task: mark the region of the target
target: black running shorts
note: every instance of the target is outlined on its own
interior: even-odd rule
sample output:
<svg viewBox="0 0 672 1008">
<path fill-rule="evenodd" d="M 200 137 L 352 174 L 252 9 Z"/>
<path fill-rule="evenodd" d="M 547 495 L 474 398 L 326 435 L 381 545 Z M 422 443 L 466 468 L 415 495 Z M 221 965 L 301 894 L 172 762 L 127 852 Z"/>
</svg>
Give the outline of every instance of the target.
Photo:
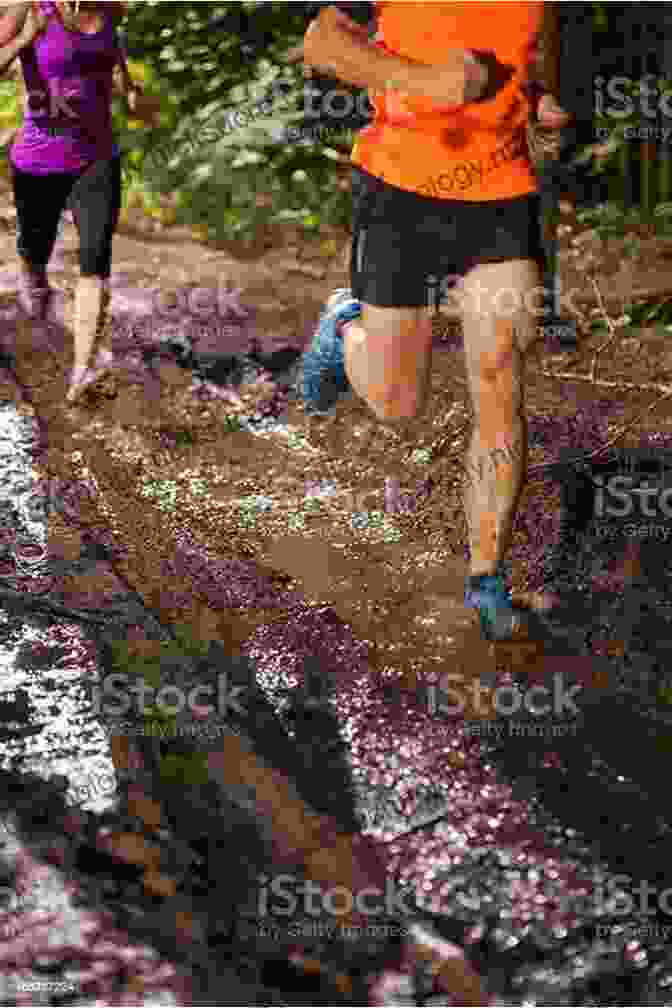
<svg viewBox="0 0 672 1008">
<path fill-rule="evenodd" d="M 447 289 L 446 278 L 462 277 L 476 265 L 531 258 L 544 267 L 539 195 L 533 194 L 508 200 L 475 202 L 439 199 L 401 190 L 354 166 L 352 182 L 353 208 L 353 236 L 351 266 L 351 287 L 356 300 L 377 307 L 417 308 L 437 306 L 437 293 Z"/>
<path fill-rule="evenodd" d="M 48 265 L 58 233 L 59 222 L 66 207 L 70 206 L 75 215 L 80 237 L 80 269 L 82 275 L 108 278 L 111 272 L 112 242 L 118 223 L 121 206 L 122 184 L 121 160 L 119 156 L 112 159 L 96 162 L 81 174 L 54 173 L 45 175 L 35 175 L 21 171 L 12 165 L 11 170 L 17 217 L 17 243 L 19 255 L 36 269 L 43 269 Z"/>
</svg>

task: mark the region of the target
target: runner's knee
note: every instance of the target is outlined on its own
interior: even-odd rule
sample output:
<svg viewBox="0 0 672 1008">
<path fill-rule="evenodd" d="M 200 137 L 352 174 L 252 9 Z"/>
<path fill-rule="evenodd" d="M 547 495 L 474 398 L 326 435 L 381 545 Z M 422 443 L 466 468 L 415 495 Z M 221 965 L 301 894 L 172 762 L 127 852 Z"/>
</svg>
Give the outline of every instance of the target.
<svg viewBox="0 0 672 1008">
<path fill-rule="evenodd" d="M 369 399 L 369 404 L 379 422 L 392 425 L 412 421 L 419 418 L 425 411 L 428 396 L 419 393 L 413 394 L 416 390 L 403 390 L 387 387 L 384 396 Z"/>
<path fill-rule="evenodd" d="M 362 317 L 362 326 L 357 334 L 366 344 L 366 401 L 380 422 L 390 424 L 401 423 L 416 419 L 424 412 L 427 398 L 427 381 L 431 351 L 431 325 L 426 322 L 422 310 L 378 308 L 364 305 Z"/>
<path fill-rule="evenodd" d="M 495 345 L 493 349 L 482 352 L 480 359 L 479 380 L 487 384 L 506 384 L 509 376 L 513 376 L 517 369 L 519 352 L 517 343 L 516 328 L 514 320 L 504 319 L 498 321 L 495 327 Z"/>
</svg>

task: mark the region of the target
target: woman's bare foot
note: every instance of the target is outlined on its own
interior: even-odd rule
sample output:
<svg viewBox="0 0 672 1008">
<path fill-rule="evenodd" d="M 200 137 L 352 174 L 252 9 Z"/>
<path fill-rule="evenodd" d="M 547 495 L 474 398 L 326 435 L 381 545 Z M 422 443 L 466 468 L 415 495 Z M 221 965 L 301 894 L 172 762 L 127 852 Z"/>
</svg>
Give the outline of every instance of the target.
<svg viewBox="0 0 672 1008">
<path fill-rule="evenodd" d="M 73 369 L 70 384 L 66 398 L 66 403 L 70 406 L 77 404 L 81 399 L 85 392 L 98 380 L 98 376 L 94 370 L 88 367 L 78 366 Z"/>
</svg>

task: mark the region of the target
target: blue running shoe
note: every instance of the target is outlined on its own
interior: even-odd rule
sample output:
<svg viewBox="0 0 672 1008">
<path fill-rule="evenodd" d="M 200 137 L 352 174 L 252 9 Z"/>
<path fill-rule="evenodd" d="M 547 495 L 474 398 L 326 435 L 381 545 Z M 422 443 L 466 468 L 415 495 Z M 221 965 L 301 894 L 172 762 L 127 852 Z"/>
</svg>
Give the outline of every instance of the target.
<svg viewBox="0 0 672 1008">
<path fill-rule="evenodd" d="M 331 296 L 321 317 L 313 340 L 302 361 L 301 394 L 308 413 L 328 413 L 345 394 L 349 388 L 345 367 L 342 335 L 340 329 L 342 325 L 361 316 L 361 306 L 348 289 L 340 289 Z"/>
<path fill-rule="evenodd" d="M 525 611 L 514 606 L 511 593 L 507 590 L 504 577 L 501 573 L 467 578 L 465 594 L 465 606 L 478 611 L 483 635 L 486 640 L 494 642 L 509 641 L 518 636 L 521 629 L 526 629 Z"/>
</svg>

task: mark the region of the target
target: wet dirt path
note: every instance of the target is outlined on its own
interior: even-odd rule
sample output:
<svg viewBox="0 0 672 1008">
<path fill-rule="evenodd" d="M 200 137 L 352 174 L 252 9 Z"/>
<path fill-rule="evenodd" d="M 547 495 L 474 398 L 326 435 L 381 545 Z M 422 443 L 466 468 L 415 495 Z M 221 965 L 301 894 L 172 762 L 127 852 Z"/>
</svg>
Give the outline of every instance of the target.
<svg viewBox="0 0 672 1008">
<path fill-rule="evenodd" d="M 390 532 L 397 522 L 385 508 L 385 479 L 360 467 L 357 487 L 349 480 L 342 425 L 310 427 L 294 412 L 275 432 L 289 447 L 253 430 L 232 431 L 227 441 L 210 434 L 219 405 L 200 406 L 194 423 L 194 389 L 173 365 L 160 365 L 159 382 L 171 383 L 170 424 L 160 402 L 155 424 L 130 409 L 137 396 L 126 379 L 75 426 L 63 418 L 59 398 L 64 370 L 59 356 L 21 353 L 19 370 L 40 415 L 42 474 L 69 484 L 69 493 L 50 485 L 50 561 L 44 557 L 45 536 L 25 520 L 6 519 L 8 589 L 40 595 L 79 611 L 115 606 L 122 627 L 143 622 L 143 601 L 153 603 L 165 622 L 183 613 L 251 658 L 264 691 L 280 712 L 302 681 L 306 657 L 337 682 L 336 710 L 350 753 L 358 813 L 397 886 L 438 911 L 448 936 L 467 948 L 500 1003 L 657 1003 L 666 984 L 668 955 L 663 914 L 619 913 L 603 894 L 614 896 L 606 867 L 632 875 L 632 889 L 664 865 L 668 830 L 651 754 L 624 767 L 614 736 L 634 732 L 633 708 L 618 704 L 618 690 L 586 690 L 579 717 L 564 725 L 492 717 L 492 710 L 441 719 L 427 701 L 427 672 L 450 663 L 472 682 L 492 663 L 458 605 L 464 568 L 458 550 L 438 543 L 415 569 Z M 87 778 L 110 779 L 104 740 L 76 683 L 94 668 L 91 646 L 74 624 L 30 630 L 20 616 L 7 631 L 8 703 L 29 704 L 31 725 L 44 724 L 40 734 L 4 743 L 3 753 L 54 765 L 59 752 L 75 799 Z M 637 632 L 657 610 L 659 635 L 665 637 L 664 598 L 638 587 L 626 604 L 606 593 L 597 634 L 594 608 L 574 609 L 563 630 L 527 655 L 502 661 L 506 671 L 547 681 L 559 669 L 595 687 L 597 673 L 637 664 Z M 140 953 L 115 926 L 102 941 L 43 946 L 44 920 L 19 932 L 23 911 L 10 919 L 17 932 L 2 946 L 8 973 L 26 983 L 39 959 L 103 1003 L 113 1003 L 122 958 L 141 964 L 135 990 L 171 989 L 170 968 L 146 948 Z M 223 453 L 230 467 L 249 465 L 237 478 L 249 503 L 241 509 L 239 485 L 226 490 L 219 524 L 208 513 L 198 479 L 210 486 Z M 8 405 L 7 456 L 15 467 L 12 502 L 31 475 L 20 454 L 21 422 Z M 273 520 L 271 469 L 275 463 L 286 478 L 284 513 L 252 549 L 249 531 Z M 296 978 L 285 975 L 274 991 L 279 1003 L 296 1004 L 308 995 Z M 240 934 L 219 950 L 231 984 L 241 958 Z M 127 341 L 123 354 L 144 394 L 153 379 Z M 308 460 L 324 458 L 327 444 L 336 464 L 305 479 Z M 273 984 L 239 988 L 251 1003 L 265 1003 Z M 188 493 L 171 478 L 192 451 Z M 307 738 L 305 758 L 320 767 L 320 737 Z M 355 408 L 342 423 L 375 437 Z M 408 978 L 396 980 L 397 997 L 418 998 Z M 304 536 L 316 514 L 319 529 L 338 528 L 338 535 Z M 164 483 L 157 495 L 136 493 L 138 466 L 146 487 Z M 543 557 L 543 537 L 527 556 L 531 572 Z M 101 895 L 109 903 L 124 903 L 124 895 L 111 889 Z M 637 741 L 647 735 L 651 722 L 643 709 Z M 63 351 L 65 335 L 54 325 L 49 333 Z M 73 946 L 87 966 L 72 973 Z M 66 502 L 67 517 L 53 513 L 53 499 Z M 330 512 L 334 492 L 352 496 Z M 73 779 L 75 753 L 83 766 L 83 777 Z M 597 643 L 621 643 L 605 656 Z M 341 513 L 360 517 L 344 529 Z M 96 865 L 100 877 L 121 869 Z M 11 842 L 6 851 L 25 871 Z M 550 437 L 540 419 L 537 438 Z M 89 797 L 105 804 L 110 796 L 94 793 Z M 83 517 L 88 537 L 75 527 Z M 35 430 L 22 434 L 34 446 Z M 422 507 L 427 490 L 415 490 Z"/>
</svg>

